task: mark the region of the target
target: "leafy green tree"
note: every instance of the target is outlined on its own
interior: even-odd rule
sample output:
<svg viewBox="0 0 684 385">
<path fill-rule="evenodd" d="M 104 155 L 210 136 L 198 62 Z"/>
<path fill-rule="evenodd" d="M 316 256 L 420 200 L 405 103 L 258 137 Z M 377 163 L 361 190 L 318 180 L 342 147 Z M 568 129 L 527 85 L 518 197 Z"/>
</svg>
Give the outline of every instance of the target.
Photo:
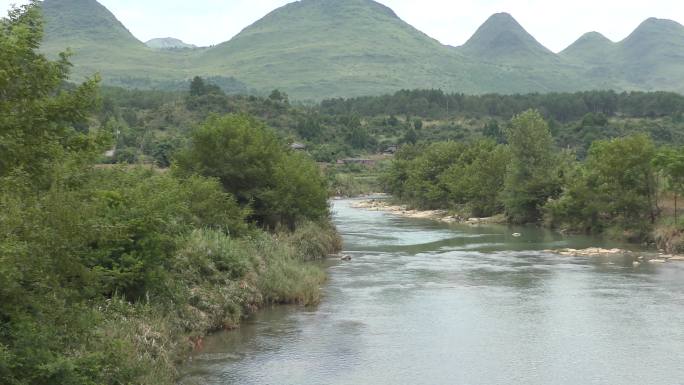
<svg viewBox="0 0 684 385">
<path fill-rule="evenodd" d="M 498 145 L 492 140 L 481 140 L 470 145 L 465 149 L 458 161 L 441 175 L 440 180 L 446 187 L 449 193 L 448 198 L 450 206 L 454 207 L 465 206 L 470 215 L 479 217 L 492 215 L 502 212 L 503 206 L 500 197 L 504 184 L 504 180 L 509 159 L 508 151 L 505 146 Z"/>
<path fill-rule="evenodd" d="M 281 161 L 284 155 L 284 149 L 274 133 L 266 128 L 263 124 L 246 115 L 228 115 L 223 117 L 213 116 L 191 133 L 189 146 L 179 153 L 177 161 L 179 170 L 190 174 L 194 173 L 218 178 L 226 191 L 233 193 L 241 204 L 247 204 L 256 199 L 260 191 L 267 188 L 272 182 L 271 177 L 277 164 Z"/>
<path fill-rule="evenodd" d="M 98 137 L 77 131 L 75 127 L 81 124 L 96 104 L 97 78 L 90 80 L 70 91 L 60 88 L 67 77 L 69 67 L 68 54 L 63 53 L 57 61 L 51 61 L 37 51 L 43 36 L 43 26 L 38 3 L 33 2 L 28 5 L 10 10 L 7 18 L 0 20 L 0 178 L 20 169 L 30 174 L 35 182 L 45 184 L 50 182 L 46 178 L 52 165 L 64 158 L 66 150 L 94 154 L 103 149 L 107 136 Z"/>
<path fill-rule="evenodd" d="M 415 144 L 418 140 L 418 136 L 417 132 L 413 128 L 409 128 L 402 139 L 402 143 Z"/>
<path fill-rule="evenodd" d="M 638 238 L 645 235 L 655 220 L 657 213 L 655 170 L 653 166 L 653 159 L 655 155 L 655 146 L 646 135 L 636 135 L 629 137 L 595 142 L 592 146 L 585 164 L 577 169 L 568 180 L 568 184 L 560 197 L 549 202 L 546 208 L 548 221 L 554 226 L 589 232 L 602 232 L 610 229 L 617 232 L 628 231 Z"/>
<path fill-rule="evenodd" d="M 457 163 L 466 148 L 465 144 L 454 142 L 438 142 L 431 145 L 424 149 L 422 153 L 409 162 L 406 171 L 406 180 L 403 189 L 403 198 L 415 205 L 422 208 L 436 209 L 448 206 L 448 195 L 449 191 L 446 185 L 442 182 L 441 177 L 444 172 Z"/>
<path fill-rule="evenodd" d="M 507 215 L 510 221 L 516 223 L 538 222 L 542 215 L 542 208 L 549 198 L 558 193 L 560 181 L 558 174 L 557 161 L 553 151 L 553 142 L 548 125 L 538 111 L 531 110 L 514 117 L 509 128 L 505 131 L 511 158 L 506 176 L 503 199 Z"/>
<path fill-rule="evenodd" d="M 273 131 L 254 119 L 245 115 L 211 116 L 205 123 L 192 132 L 188 147 L 180 152 L 177 158 L 177 172 L 184 176 L 196 174 L 217 178 L 226 191 L 236 196 L 241 206 L 252 208 L 252 218 L 263 225 L 273 227 L 283 222 L 291 225 L 302 219 L 322 219 L 327 213 L 326 198 L 318 188 L 323 179 L 313 161 L 287 152 Z M 308 202 L 304 206 L 298 202 Z"/>
<path fill-rule="evenodd" d="M 665 176 L 667 183 L 667 188 L 674 193 L 674 217 L 675 223 L 678 223 L 678 197 L 684 193 L 684 149 L 680 148 L 666 148 L 657 153 L 654 159 L 654 164 Z"/>
<path fill-rule="evenodd" d="M 201 96 L 206 94 L 206 84 L 203 78 L 199 77 L 200 76 L 195 76 L 191 82 L 189 92 L 191 96 Z"/>
<path fill-rule="evenodd" d="M 277 89 L 275 89 L 270 93 L 269 98 L 269 100 L 279 103 L 287 104 L 289 103 L 289 99 L 288 94 Z"/>
<path fill-rule="evenodd" d="M 229 112 L 229 108 L 226 95 L 220 87 L 214 84 L 208 82 L 196 75 L 190 83 L 189 92 L 186 97 L 186 105 L 189 110 L 194 111 L 198 111 L 206 113 L 224 113 Z"/>
<path fill-rule="evenodd" d="M 286 156 L 276 165 L 273 177 L 274 183 L 273 188 L 265 191 L 259 198 L 265 202 L 265 212 L 269 213 L 268 223 L 275 224 L 282 224 L 292 229 L 300 222 L 308 220 L 322 220 L 328 215 L 328 205 L 327 201 L 328 195 L 327 185 L 317 165 L 305 155 L 300 153 L 294 153 Z"/>
<path fill-rule="evenodd" d="M 380 176 L 381 183 L 386 191 L 400 198 L 405 199 L 407 198 L 408 192 L 406 188 L 406 183 L 408 179 L 408 170 L 414 160 L 424 151 L 424 145 L 413 145 L 409 144 L 401 147 L 395 155 L 393 160 L 388 169 Z"/>
<path fill-rule="evenodd" d="M 490 138 L 494 140 L 498 143 L 505 143 L 506 139 L 503 131 L 500 127 L 498 123 L 495 119 L 490 119 L 485 125 L 483 129 L 483 136 Z"/>
</svg>

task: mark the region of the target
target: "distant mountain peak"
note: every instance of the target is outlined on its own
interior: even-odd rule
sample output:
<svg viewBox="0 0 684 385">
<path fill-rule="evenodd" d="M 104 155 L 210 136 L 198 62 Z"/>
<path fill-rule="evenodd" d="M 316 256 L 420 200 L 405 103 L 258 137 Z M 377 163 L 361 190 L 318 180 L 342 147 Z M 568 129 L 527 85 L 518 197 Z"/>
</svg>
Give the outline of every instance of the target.
<svg viewBox="0 0 684 385">
<path fill-rule="evenodd" d="M 684 26 L 675 21 L 667 19 L 652 18 L 647 19 L 638 26 L 625 40 L 626 41 L 642 38 L 647 36 L 651 36 L 654 34 L 684 34 Z"/>
<path fill-rule="evenodd" d="M 612 41 L 602 34 L 598 32 L 594 31 L 591 31 L 586 33 L 582 35 L 578 41 L 588 41 L 607 42 L 612 42 Z"/>
<path fill-rule="evenodd" d="M 351 6 L 356 6 L 367 7 L 379 12 L 383 13 L 388 16 L 398 18 L 395 12 L 390 8 L 374 0 L 301 0 L 288 5 L 297 5 L 308 6 L 312 5 L 324 7 L 330 10 L 336 10 L 345 9 Z"/>
<path fill-rule="evenodd" d="M 608 46 L 616 44 L 601 33 L 594 31 L 588 32 L 582 35 L 579 39 L 574 42 L 563 51 L 561 52 L 564 54 L 577 51 L 582 50 L 590 49 L 594 47 L 603 47 Z"/>
<path fill-rule="evenodd" d="M 494 14 L 489 17 L 485 24 L 490 23 L 509 23 L 509 24 L 517 26 L 518 28 L 522 28 L 522 27 L 517 21 L 510 13 L 504 12 L 500 12 Z"/>
<path fill-rule="evenodd" d="M 541 44 L 519 24 L 515 18 L 509 13 L 502 12 L 490 16 L 485 22 L 465 44 L 461 47 L 466 53 L 490 60 L 510 60 L 514 61 L 519 60 L 524 60 L 536 57 L 538 60 L 543 58 L 550 59 L 556 55 Z"/>
<path fill-rule="evenodd" d="M 612 50 L 616 48 L 616 44 L 599 32 L 588 32 L 583 35 L 577 40 L 560 53 L 565 57 L 589 63 L 601 63 L 605 61 L 606 57 Z"/>
<path fill-rule="evenodd" d="M 195 45 L 186 43 L 179 39 L 171 37 L 164 38 L 155 38 L 150 40 L 144 43 L 149 47 L 155 49 L 169 50 L 178 49 L 187 49 L 198 48 Z"/>
<path fill-rule="evenodd" d="M 135 45 L 139 47 L 143 45 L 108 9 L 95 0 L 44 0 L 41 4 L 45 18 L 45 30 L 47 38 L 66 38 L 79 42 L 83 40 L 99 41 L 105 43 L 115 41 L 119 44 Z"/>
</svg>

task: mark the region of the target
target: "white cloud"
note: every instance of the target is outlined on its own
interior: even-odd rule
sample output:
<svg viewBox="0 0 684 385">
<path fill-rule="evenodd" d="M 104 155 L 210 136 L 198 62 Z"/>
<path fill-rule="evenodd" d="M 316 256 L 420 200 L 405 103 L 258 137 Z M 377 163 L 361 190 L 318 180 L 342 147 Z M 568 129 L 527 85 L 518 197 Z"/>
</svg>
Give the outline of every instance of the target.
<svg viewBox="0 0 684 385">
<path fill-rule="evenodd" d="M 582 0 L 564 1 L 542 0 L 379 0 L 394 10 L 400 17 L 424 32 L 445 44 L 458 45 L 463 44 L 491 14 L 498 12 L 509 12 L 533 35 L 543 44 L 555 51 L 562 50 L 585 32 L 598 31 L 615 41 L 623 39 L 641 22 L 649 17 L 669 18 L 684 23 L 684 2 L 677 0 L 626 1 L 622 0 Z M 173 36 L 198 45 L 217 44 L 229 39 L 241 30 L 274 9 L 293 0 L 100 0 L 142 41 L 155 37 Z M 0 11 L 6 11 L 11 3 L 26 3 L 21 0 L 0 0 Z"/>
</svg>

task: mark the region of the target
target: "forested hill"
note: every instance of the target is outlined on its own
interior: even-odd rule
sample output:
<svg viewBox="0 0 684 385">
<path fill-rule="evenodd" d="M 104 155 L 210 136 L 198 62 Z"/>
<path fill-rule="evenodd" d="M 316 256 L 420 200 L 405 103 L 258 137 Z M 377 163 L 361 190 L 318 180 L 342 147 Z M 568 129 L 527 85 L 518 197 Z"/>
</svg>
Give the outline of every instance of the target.
<svg viewBox="0 0 684 385">
<path fill-rule="evenodd" d="M 672 20 L 648 19 L 623 41 L 613 42 L 596 33 L 585 35 L 559 55 L 550 51 L 531 35 L 509 14 L 496 14 L 486 21 L 463 47 L 445 46 L 403 21 L 390 8 L 371 0 L 305 0 L 291 3 L 273 11 L 228 41 L 206 49 L 186 49 L 162 50 L 150 48 L 135 38 L 115 16 L 95 0 L 44 0 L 43 9 L 47 21 L 44 51 L 54 56 L 68 47 L 74 50 L 74 77 L 76 81 L 99 71 L 106 84 L 135 88 L 182 89 L 193 76 L 198 75 L 211 78 L 229 92 L 265 93 L 277 87 L 297 100 L 321 100 L 326 98 L 384 94 L 402 89 L 433 88 L 470 94 L 497 93 L 564 92 L 599 89 L 663 91 L 684 92 L 684 27 Z"/>
</svg>

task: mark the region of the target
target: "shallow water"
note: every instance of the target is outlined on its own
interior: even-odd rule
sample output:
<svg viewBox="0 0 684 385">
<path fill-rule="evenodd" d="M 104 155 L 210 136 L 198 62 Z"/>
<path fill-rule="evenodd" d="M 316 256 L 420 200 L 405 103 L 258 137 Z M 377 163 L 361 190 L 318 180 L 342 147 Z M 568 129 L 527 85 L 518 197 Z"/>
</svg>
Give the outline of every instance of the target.
<svg viewBox="0 0 684 385">
<path fill-rule="evenodd" d="M 219 334 L 208 339 L 204 348 L 185 369 L 181 384 L 428 384 L 509 385 L 552 384 L 671 385 L 684 384 L 684 263 L 632 265 L 632 257 L 573 258 L 543 251 L 568 247 L 625 247 L 588 237 L 566 237 L 536 228 L 474 227 L 441 224 L 433 221 L 403 218 L 384 213 L 351 208 L 351 200 L 335 201 L 335 221 L 345 240 L 345 253 L 354 256 L 351 262 L 330 261 L 323 302 L 316 308 L 276 307 L 259 312 L 236 331 Z M 521 238 L 512 237 L 513 232 L 523 233 Z"/>
</svg>

